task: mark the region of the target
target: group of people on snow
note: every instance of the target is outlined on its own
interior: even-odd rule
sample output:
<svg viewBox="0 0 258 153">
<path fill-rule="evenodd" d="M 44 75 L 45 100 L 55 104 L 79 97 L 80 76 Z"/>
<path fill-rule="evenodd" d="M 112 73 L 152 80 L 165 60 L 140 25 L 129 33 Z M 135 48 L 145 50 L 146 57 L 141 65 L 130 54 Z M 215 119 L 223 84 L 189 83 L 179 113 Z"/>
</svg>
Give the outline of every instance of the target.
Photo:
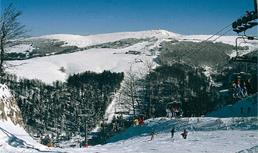
<svg viewBox="0 0 258 153">
<path fill-rule="evenodd" d="M 182 138 L 185 139 L 187 138 L 188 133 L 186 129 L 185 128 L 181 134 Z M 175 130 L 175 128 L 173 127 L 170 132 L 171 132 L 171 138 L 174 138 Z M 154 139 L 155 132 L 153 130 L 151 133 L 151 137 L 150 141 Z"/>
<path fill-rule="evenodd" d="M 145 124 L 144 123 L 144 117 L 138 117 L 140 118 L 135 118 L 133 121 L 133 125 L 136 126 Z"/>
</svg>

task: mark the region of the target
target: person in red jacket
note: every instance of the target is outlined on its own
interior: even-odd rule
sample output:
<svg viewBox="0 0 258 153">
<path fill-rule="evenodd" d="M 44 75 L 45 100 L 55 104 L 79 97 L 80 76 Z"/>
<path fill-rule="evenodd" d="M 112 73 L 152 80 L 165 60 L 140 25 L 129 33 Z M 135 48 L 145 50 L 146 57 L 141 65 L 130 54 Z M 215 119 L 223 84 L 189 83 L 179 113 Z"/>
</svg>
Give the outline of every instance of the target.
<svg viewBox="0 0 258 153">
<path fill-rule="evenodd" d="M 144 117 L 141 117 L 139 120 L 139 125 L 143 125 L 144 123 Z"/>
</svg>

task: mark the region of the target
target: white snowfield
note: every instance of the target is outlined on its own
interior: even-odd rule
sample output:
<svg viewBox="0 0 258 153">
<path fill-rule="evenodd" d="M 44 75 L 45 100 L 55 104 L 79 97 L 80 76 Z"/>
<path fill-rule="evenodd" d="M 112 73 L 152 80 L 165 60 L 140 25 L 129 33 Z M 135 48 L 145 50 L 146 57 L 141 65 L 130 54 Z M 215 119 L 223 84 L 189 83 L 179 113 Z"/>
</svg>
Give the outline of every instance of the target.
<svg viewBox="0 0 258 153">
<path fill-rule="evenodd" d="M 161 39 L 164 38 L 177 38 L 181 36 L 182 35 L 178 34 L 164 30 L 152 30 L 148 31 L 130 32 L 108 33 L 106 34 L 101 34 L 85 36 L 76 35 L 64 34 L 59 34 L 49 35 L 38 37 L 36 38 L 50 39 L 54 39 L 66 42 L 67 44 L 65 45 L 72 46 L 83 47 L 100 44 L 110 42 L 112 42 L 124 39 L 133 38 L 139 39 L 152 38 L 152 37 Z"/>
<path fill-rule="evenodd" d="M 113 72 L 127 72 L 132 66 L 137 71 L 141 71 L 145 66 L 145 61 L 153 60 L 158 54 L 158 50 L 159 44 L 163 41 L 175 40 L 184 41 L 195 41 L 199 42 L 205 40 L 211 36 L 209 35 L 192 35 L 186 36 L 163 30 L 151 30 L 149 31 L 129 32 L 117 33 L 103 34 L 84 36 L 63 34 L 49 35 L 35 38 L 47 39 L 53 39 L 66 42 L 66 45 L 74 45 L 80 47 L 90 46 L 130 38 L 135 38 L 139 39 L 146 38 L 152 38 L 147 40 L 122 49 L 104 48 L 100 49 L 98 48 L 94 48 L 78 52 L 34 58 L 26 60 L 11 61 L 7 63 L 18 66 L 8 69 L 8 71 L 15 74 L 20 77 L 31 79 L 38 79 L 49 84 L 56 80 L 65 81 L 68 76 L 75 73 L 83 72 L 88 70 L 96 72 L 101 72 L 105 70 L 110 70 Z M 234 45 L 236 36 L 224 36 L 219 38 L 216 42 L 222 42 Z M 249 46 L 251 50 L 258 47 L 258 42 L 248 42 L 243 45 Z M 141 53 L 140 55 L 126 54 L 129 51 L 137 51 Z M 151 48 L 156 51 L 152 54 L 150 52 Z M 60 71 L 61 67 L 65 69 L 65 71 Z M 210 40 L 214 40 L 216 36 L 215 37 Z"/>
<path fill-rule="evenodd" d="M 215 118 L 205 118 L 186 118 L 178 119 L 158 118 L 147 120 L 143 126 L 131 127 L 110 139 L 108 144 L 103 145 L 91 146 L 87 148 L 48 148 L 39 144 L 35 141 L 20 127 L 16 126 L 9 122 L 0 122 L 0 153 L 42 152 L 85 153 L 132 153 L 212 153 L 233 153 L 241 151 L 244 153 L 248 151 L 252 153 L 256 153 L 258 150 L 258 117 L 250 118 L 225 118 L 221 119 Z M 181 134 L 183 129 L 187 129 L 188 133 L 187 139 L 182 139 Z M 175 134 L 174 138 L 171 138 L 170 129 L 175 126 Z M 150 134 L 153 130 L 155 132 L 154 139 L 150 142 Z"/>
<path fill-rule="evenodd" d="M 16 45 L 11 47 L 6 48 L 6 52 L 9 53 L 21 53 L 30 52 L 34 49 L 31 44 L 18 44 L 20 45 Z"/>
<path fill-rule="evenodd" d="M 8 87 L 4 84 L 0 84 L 0 99 L 7 99 L 11 97 L 12 96 Z"/>
</svg>

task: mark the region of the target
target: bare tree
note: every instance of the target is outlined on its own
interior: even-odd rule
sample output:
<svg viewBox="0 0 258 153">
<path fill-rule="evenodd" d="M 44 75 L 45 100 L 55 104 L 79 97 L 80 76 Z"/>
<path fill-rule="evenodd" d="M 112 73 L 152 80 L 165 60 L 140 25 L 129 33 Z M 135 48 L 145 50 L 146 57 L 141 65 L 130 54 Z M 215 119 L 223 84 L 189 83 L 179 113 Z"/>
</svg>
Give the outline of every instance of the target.
<svg viewBox="0 0 258 153">
<path fill-rule="evenodd" d="M 130 67 L 130 69 L 127 73 L 125 79 L 121 88 L 121 93 L 124 98 L 125 103 L 127 106 L 127 108 L 132 108 L 134 117 L 136 114 L 136 110 L 138 103 L 137 99 L 138 97 L 137 92 L 139 87 L 137 83 L 137 82 L 139 79 L 136 72 L 134 72 Z"/>
<path fill-rule="evenodd" d="M 5 53 L 5 48 L 9 46 L 12 41 L 13 40 L 21 37 L 24 36 L 25 32 L 25 26 L 21 24 L 18 20 L 19 16 L 21 16 L 21 12 L 16 10 L 13 5 L 14 4 L 10 4 L 3 12 L 1 15 L 0 22 L 0 75 L 1 77 L 4 73 L 4 69 Z"/>
<path fill-rule="evenodd" d="M 155 64 L 153 60 L 152 59 L 150 60 L 146 60 L 145 59 L 144 64 L 147 74 L 150 74 L 153 69 L 155 68 Z"/>
</svg>

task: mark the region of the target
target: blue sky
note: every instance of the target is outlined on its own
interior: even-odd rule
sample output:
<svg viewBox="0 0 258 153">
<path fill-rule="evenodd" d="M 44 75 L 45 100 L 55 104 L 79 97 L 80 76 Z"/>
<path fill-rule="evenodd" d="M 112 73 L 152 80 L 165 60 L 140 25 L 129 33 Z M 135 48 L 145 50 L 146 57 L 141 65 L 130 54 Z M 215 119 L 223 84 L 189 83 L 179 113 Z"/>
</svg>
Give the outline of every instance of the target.
<svg viewBox="0 0 258 153">
<path fill-rule="evenodd" d="M 236 19 L 244 14 L 246 10 L 253 10 L 253 0 L 0 0 L 1 8 L 6 7 L 10 2 L 14 3 L 17 9 L 23 12 L 20 21 L 27 26 L 30 31 L 29 34 L 35 36 L 47 34 L 62 33 L 78 34 L 82 35 L 113 32 L 130 31 L 135 31 L 155 29 L 163 29 L 183 34 L 212 34 L 231 23 Z M 255 34 L 256 29 L 253 29 L 248 32 L 250 33 Z M 234 33 L 230 31 L 229 35 L 233 35 Z"/>
</svg>

